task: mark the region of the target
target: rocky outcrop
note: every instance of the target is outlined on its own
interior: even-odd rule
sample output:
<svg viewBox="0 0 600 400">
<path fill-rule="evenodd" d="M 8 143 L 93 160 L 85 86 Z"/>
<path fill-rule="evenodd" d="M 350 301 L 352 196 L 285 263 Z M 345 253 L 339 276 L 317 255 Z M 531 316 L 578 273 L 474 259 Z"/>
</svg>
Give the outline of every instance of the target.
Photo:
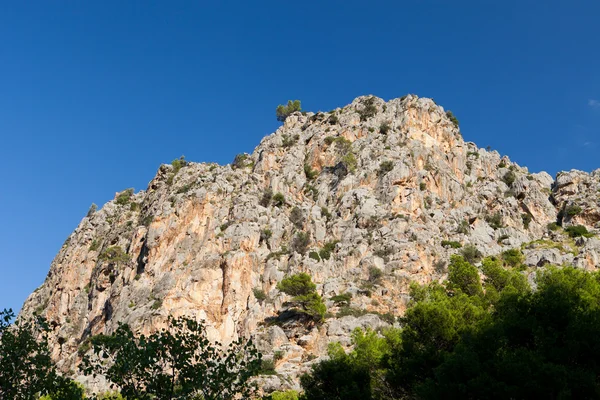
<svg viewBox="0 0 600 400">
<path fill-rule="evenodd" d="M 178 162 L 161 166 L 146 190 L 135 194 L 126 191 L 83 219 L 54 259 L 44 284 L 27 299 L 21 315 L 41 314 L 49 320 L 53 330 L 50 340 L 52 355 L 64 371 L 75 371 L 82 343 L 91 335 L 114 330 L 121 321 L 146 334 L 164 325 L 167 315 L 187 315 L 207 320 L 211 339 L 227 342 L 241 336 L 252 336 L 266 357 L 276 357 L 278 376 L 265 378 L 265 388 L 295 387 L 298 375 L 326 354 L 328 341 L 347 343 L 354 327 L 381 328 L 403 313 L 408 300 L 408 287 L 411 282 L 425 283 L 443 278 L 448 257 L 460 250 L 444 245 L 445 240 L 474 245 L 487 256 L 515 247 L 525 248 L 526 263 L 533 268 L 568 263 L 585 269 L 597 269 L 600 247 L 598 239 L 571 240 L 573 247 L 557 249 L 542 244 L 549 239 L 548 223 L 582 224 L 591 229 L 598 228 L 600 171 L 560 173 L 555 181 L 546 173 L 532 173 L 496 153 L 463 140 L 457 126 L 433 100 L 410 95 L 386 102 L 376 97 L 359 97 L 348 106 L 325 113 L 293 113 L 276 132 L 264 138 L 252 154 L 238 155 L 232 165 Z M 285 296 L 275 286 L 286 275 L 303 271 L 311 274 L 332 315 L 321 326 L 272 325 L 273 318 L 284 309 Z M 336 318 L 339 308 L 330 298 L 341 293 L 352 294 L 350 308 Z M 308 243 L 297 240 L 299 231 L 308 233 Z M 576 214 L 565 211 L 574 203 L 582 209 Z"/>
</svg>

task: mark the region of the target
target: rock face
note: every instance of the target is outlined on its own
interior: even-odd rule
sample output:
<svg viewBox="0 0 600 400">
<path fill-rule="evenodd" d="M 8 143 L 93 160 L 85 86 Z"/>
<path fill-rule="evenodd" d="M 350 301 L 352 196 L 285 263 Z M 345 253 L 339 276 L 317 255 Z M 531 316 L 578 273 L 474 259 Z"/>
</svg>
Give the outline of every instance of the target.
<svg viewBox="0 0 600 400">
<path fill-rule="evenodd" d="M 54 327 L 50 340 L 52 355 L 63 371 L 76 371 L 81 343 L 89 336 L 113 331 L 121 321 L 146 334 L 164 325 L 167 315 L 188 315 L 208 321 L 210 338 L 224 342 L 251 335 L 267 358 L 276 354 L 278 375 L 264 378 L 266 390 L 297 386 L 297 376 L 325 355 L 330 340 L 349 344 L 350 331 L 357 327 L 382 327 L 404 312 L 408 299 L 408 287 L 411 282 L 425 283 L 444 278 L 448 256 L 461 250 L 442 245 L 443 240 L 475 245 L 484 255 L 493 255 L 514 247 L 524 247 L 527 263 L 534 268 L 565 263 L 588 269 L 597 268 L 600 258 L 599 239 L 564 240 L 564 246 L 548 246 L 560 233 L 547 231 L 548 223 L 560 221 L 564 226 L 582 224 L 591 230 L 600 228 L 600 169 L 590 174 L 578 171 L 559 173 L 555 182 L 547 173 L 531 173 L 494 151 L 485 150 L 463 140 L 456 125 L 433 100 L 410 95 L 387 102 L 375 97 L 359 97 L 348 106 L 325 113 L 293 113 L 276 132 L 264 138 L 252 154 L 238 155 L 232 165 L 181 163 L 162 165 L 146 190 L 135 194 L 126 191 L 83 219 L 54 259 L 45 282 L 26 301 L 21 315 L 42 314 Z M 284 310 L 285 295 L 276 289 L 276 284 L 287 275 L 304 271 L 311 275 L 332 314 L 339 311 L 330 297 L 343 293 L 352 293 L 351 306 L 356 316 L 330 317 L 321 326 L 270 326 L 266 321 Z M 308 233 L 308 246 L 295 240 L 299 232 Z M 334 251 L 320 251 L 327 245 Z"/>
</svg>

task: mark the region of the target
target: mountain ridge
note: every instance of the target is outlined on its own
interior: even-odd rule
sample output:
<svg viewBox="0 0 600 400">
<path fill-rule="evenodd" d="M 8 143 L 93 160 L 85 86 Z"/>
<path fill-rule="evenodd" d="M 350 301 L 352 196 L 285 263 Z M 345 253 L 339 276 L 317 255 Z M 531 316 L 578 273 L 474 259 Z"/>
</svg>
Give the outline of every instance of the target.
<svg viewBox="0 0 600 400">
<path fill-rule="evenodd" d="M 238 155 L 233 163 L 224 166 L 175 160 L 170 166 L 162 164 L 144 192 L 125 191 L 83 219 L 59 251 L 42 286 L 27 298 L 20 316 L 42 315 L 48 319 L 53 330 L 50 339 L 52 355 L 62 370 L 76 375 L 75 368 L 90 335 L 113 331 L 119 322 L 126 322 L 145 334 L 164 326 L 167 315 L 188 315 L 208 321 L 210 338 L 224 342 L 252 335 L 261 351 L 273 358 L 276 351 L 284 355 L 276 360 L 278 375 L 264 377 L 266 390 L 298 387 L 298 376 L 326 354 L 327 342 L 338 341 L 347 346 L 353 327 L 382 328 L 401 315 L 409 299 L 408 288 L 411 282 L 424 283 L 443 279 L 449 256 L 472 244 L 484 255 L 493 255 L 514 247 L 524 251 L 529 276 L 546 264 L 568 264 L 592 270 L 600 263 L 600 241 L 595 238 L 572 238 L 547 227 L 554 222 L 565 227 L 581 225 L 593 232 L 600 227 L 600 169 L 589 173 L 574 170 L 557 174 L 556 180 L 544 172 L 532 174 L 506 157 L 463 140 L 455 118 L 432 100 L 410 95 L 386 102 L 373 96 L 359 96 L 349 105 L 324 113 L 292 113 L 275 133 L 264 137 L 252 153 Z M 285 321 L 269 324 L 285 310 L 286 296 L 275 287 L 287 275 L 299 272 L 309 272 L 333 315 L 322 324 L 309 327 Z M 330 298 L 345 293 L 352 296 L 346 310 Z M 302 231 L 308 236 L 308 244 L 296 239 Z M 561 243 L 559 248 L 544 242 Z"/>
</svg>

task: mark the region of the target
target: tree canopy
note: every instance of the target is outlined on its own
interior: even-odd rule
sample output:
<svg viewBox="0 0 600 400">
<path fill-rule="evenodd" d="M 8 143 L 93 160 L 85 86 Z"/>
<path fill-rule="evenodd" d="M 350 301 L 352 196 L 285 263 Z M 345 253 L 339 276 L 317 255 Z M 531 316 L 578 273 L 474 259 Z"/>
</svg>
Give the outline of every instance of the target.
<svg viewBox="0 0 600 400">
<path fill-rule="evenodd" d="M 301 111 L 301 102 L 298 100 L 288 100 L 287 105 L 278 105 L 276 109 L 276 114 L 277 120 L 282 122 L 286 120 L 288 116 L 294 112 Z"/>
</svg>

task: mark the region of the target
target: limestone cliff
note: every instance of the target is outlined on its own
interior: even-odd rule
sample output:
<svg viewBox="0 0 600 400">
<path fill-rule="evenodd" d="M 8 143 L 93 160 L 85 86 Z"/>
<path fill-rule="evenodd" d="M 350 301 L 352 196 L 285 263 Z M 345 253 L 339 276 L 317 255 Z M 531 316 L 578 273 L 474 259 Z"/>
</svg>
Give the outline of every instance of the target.
<svg viewBox="0 0 600 400">
<path fill-rule="evenodd" d="M 253 153 L 238 156 L 232 165 L 185 163 L 162 165 L 144 192 L 122 192 L 100 209 L 86 216 L 61 248 L 51 266 L 45 283 L 26 300 L 21 315 L 41 314 L 49 320 L 53 330 L 50 340 L 52 355 L 64 371 L 75 371 L 86 337 L 114 330 L 123 321 L 145 334 L 163 325 L 168 314 L 195 316 L 209 322 L 211 338 L 226 342 L 241 336 L 252 336 L 267 357 L 278 351 L 277 376 L 265 378 L 265 388 L 295 387 L 297 375 L 325 354 L 328 341 L 348 343 L 351 330 L 357 326 L 382 327 L 404 312 L 410 282 L 424 283 L 443 278 L 448 257 L 461 250 L 442 245 L 443 240 L 475 245 L 486 256 L 516 247 L 523 247 L 530 273 L 547 263 L 568 264 L 587 269 L 599 267 L 600 241 L 594 238 L 573 240 L 558 231 L 548 231 L 547 224 L 559 221 L 565 226 L 581 223 L 591 230 L 600 228 L 600 169 L 590 174 L 578 171 L 559 173 L 555 181 L 546 173 L 532 173 L 496 153 L 463 140 L 456 124 L 435 101 L 410 95 L 387 102 L 375 97 L 359 97 L 348 106 L 325 113 L 293 113 L 276 132 L 264 138 Z M 286 275 L 302 271 L 310 273 L 332 314 L 322 325 L 308 328 L 295 325 L 280 326 L 266 323 L 284 309 L 285 295 L 276 290 L 276 284 Z M 358 316 L 335 317 L 338 309 L 329 298 L 340 293 L 352 293 L 351 307 Z M 298 232 L 308 232 L 309 244 L 294 242 Z M 382 271 L 382 278 L 372 278 L 374 267 Z M 334 251 L 319 252 L 327 243 Z"/>
</svg>

